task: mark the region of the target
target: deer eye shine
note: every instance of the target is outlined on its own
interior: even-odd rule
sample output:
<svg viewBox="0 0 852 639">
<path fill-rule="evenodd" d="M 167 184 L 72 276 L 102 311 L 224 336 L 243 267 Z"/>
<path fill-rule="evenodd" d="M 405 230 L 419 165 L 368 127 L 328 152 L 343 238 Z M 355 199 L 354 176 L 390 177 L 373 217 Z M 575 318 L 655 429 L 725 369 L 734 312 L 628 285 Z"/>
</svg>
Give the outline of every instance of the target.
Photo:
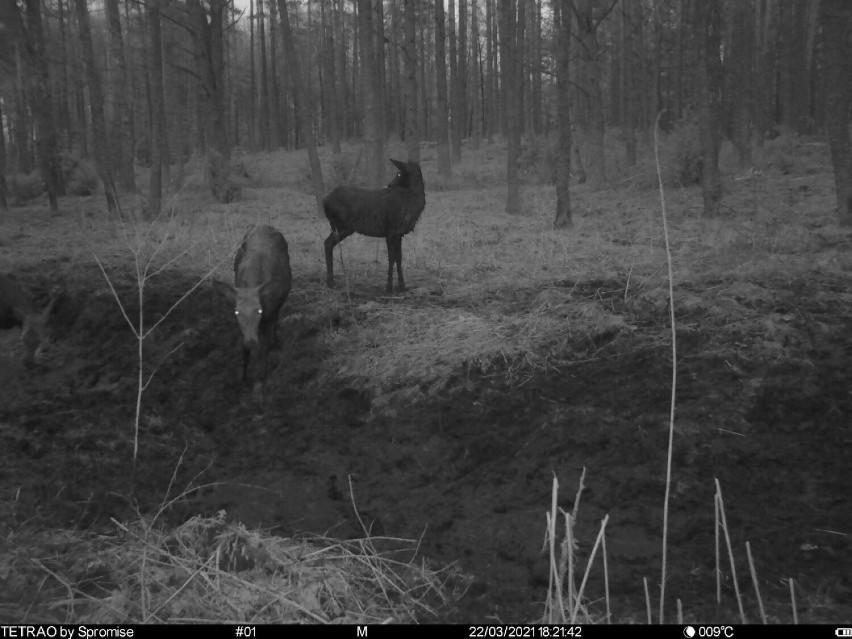
<svg viewBox="0 0 852 639">
<path fill-rule="evenodd" d="M 235 310 L 234 312 L 235 316 L 239 316 L 239 310 Z"/>
<path fill-rule="evenodd" d="M 258 309 L 258 314 L 262 314 L 263 312 L 263 310 L 262 309 Z"/>
</svg>

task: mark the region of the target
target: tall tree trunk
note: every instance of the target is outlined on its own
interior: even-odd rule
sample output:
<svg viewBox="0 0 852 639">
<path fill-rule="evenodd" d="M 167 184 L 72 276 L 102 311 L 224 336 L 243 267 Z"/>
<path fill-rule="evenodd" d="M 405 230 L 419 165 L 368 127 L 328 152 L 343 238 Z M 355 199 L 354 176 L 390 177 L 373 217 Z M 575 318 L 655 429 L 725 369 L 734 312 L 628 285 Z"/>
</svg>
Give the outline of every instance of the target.
<svg viewBox="0 0 852 639">
<path fill-rule="evenodd" d="M 80 157 L 89 157 L 90 133 L 83 88 L 85 81 L 82 74 L 83 64 L 76 29 L 73 25 L 75 21 L 70 21 L 72 51 L 70 55 L 72 62 L 70 66 L 71 74 L 70 82 L 73 87 L 73 99 L 75 130 L 75 136 Z"/>
<path fill-rule="evenodd" d="M 575 0 L 575 12 L 577 20 L 578 34 L 579 75 L 578 80 L 580 101 L 577 114 L 581 148 L 587 182 L 595 188 L 600 188 L 606 181 L 604 150 L 604 106 L 600 81 L 601 71 L 599 63 L 600 53 L 597 30 L 604 16 L 597 8 L 597 0 Z"/>
<path fill-rule="evenodd" d="M 477 151 L 480 147 L 483 129 L 482 116 L 484 109 L 481 47 L 479 33 L 478 2 L 474 1 L 471 5 L 471 50 L 473 87 L 471 92 L 472 96 L 471 103 L 472 112 L 471 117 L 472 141 L 472 148 Z"/>
<path fill-rule="evenodd" d="M 777 35 L 775 26 L 777 22 L 777 0 L 762 0 L 756 3 L 756 16 L 755 27 L 757 34 L 757 58 L 755 116 L 757 135 L 757 146 L 762 147 L 764 139 L 775 125 L 774 115 L 775 111 L 775 91 L 773 79 L 775 75 L 774 63 Z"/>
<path fill-rule="evenodd" d="M 5 209 L 8 207 L 6 181 L 6 152 L 5 131 L 3 127 L 0 127 L 0 209 Z M 3 122 L 2 104 L 3 100 L 0 100 L 0 122 Z"/>
<path fill-rule="evenodd" d="M 37 147 L 42 177 L 46 185 L 50 208 L 54 215 L 59 214 L 57 198 L 61 190 L 61 175 L 55 124 L 52 117 L 52 97 L 49 90 L 49 73 L 46 55 L 40 0 L 26 0 L 26 35 L 28 64 L 33 71 L 31 75 L 31 106 L 37 125 Z M 17 8 L 11 13 L 17 15 Z"/>
<path fill-rule="evenodd" d="M 684 106 L 684 53 L 686 37 L 686 32 L 684 16 L 685 8 L 685 3 L 689 0 L 679 0 L 678 15 L 677 59 L 676 111 L 676 116 L 679 121 L 683 116 Z M 641 19 L 641 7 L 639 13 Z"/>
<path fill-rule="evenodd" d="M 259 101 L 260 107 L 260 123 L 259 130 L 261 143 L 264 150 L 271 149 L 270 140 L 269 86 L 267 66 L 266 44 L 265 31 L 265 14 L 263 0 L 257 0 L 257 10 L 259 45 L 260 75 L 259 87 L 260 89 Z"/>
<path fill-rule="evenodd" d="M 752 62 L 754 58 L 753 43 L 752 7 L 743 2 L 732 2 L 730 60 L 728 77 L 729 81 L 731 129 L 731 139 L 741 166 L 748 166 L 752 163 L 751 140 L 752 87 L 754 80 L 752 69 Z"/>
<path fill-rule="evenodd" d="M 363 136 L 367 150 L 368 179 L 371 184 L 376 186 L 382 183 L 384 172 L 384 139 L 382 127 L 383 107 L 379 69 L 382 60 L 376 60 L 375 39 L 372 3 L 381 0 L 358 0 L 359 20 L 360 55 L 362 74 L 362 85 L 364 100 L 364 131 Z"/>
<path fill-rule="evenodd" d="M 636 110 L 634 93 L 634 58 L 636 54 L 633 49 L 635 38 L 636 21 L 634 19 L 634 8 L 639 8 L 637 4 L 629 0 L 621 0 L 621 17 L 620 24 L 621 34 L 621 97 L 620 113 L 625 139 L 626 162 L 627 166 L 636 166 L 637 154 L 635 128 L 636 119 L 635 110 Z"/>
<path fill-rule="evenodd" d="M 846 0 L 821 0 L 820 14 L 824 41 L 824 54 L 823 79 L 826 103 L 826 122 L 834 171 L 839 221 L 843 226 L 852 226 L 852 144 L 849 132 L 849 113 L 852 106 L 852 4 Z"/>
<path fill-rule="evenodd" d="M 509 214 L 521 214 L 520 189 L 518 167 L 522 121 L 521 103 L 519 94 L 522 77 L 522 70 L 518 45 L 523 36 L 519 33 L 523 28 L 523 13 L 525 0 L 508 0 L 500 0 L 500 40 L 502 85 L 507 112 L 506 114 L 508 143 L 507 164 L 507 197 L 505 210 Z"/>
<path fill-rule="evenodd" d="M 276 46 L 276 19 L 277 15 L 276 4 L 273 0 L 269 4 L 269 46 L 270 54 L 269 77 L 269 98 L 270 106 L 269 123 L 270 131 L 269 135 L 270 139 L 270 148 L 274 149 L 278 146 L 280 137 L 279 126 L 280 125 L 278 71 L 279 66 L 278 62 Z"/>
<path fill-rule="evenodd" d="M 220 202 L 230 202 L 237 197 L 240 188 L 230 183 L 229 176 L 229 165 L 231 148 L 227 133 L 227 116 L 225 106 L 224 73 L 224 22 L 227 0 L 211 0 L 202 6 L 201 0 L 188 0 L 188 5 L 193 25 L 194 50 L 197 74 L 200 81 L 202 102 L 205 115 L 205 138 L 212 149 L 208 149 L 210 166 L 211 189 L 214 196 Z M 264 140 L 265 149 L 269 140 Z"/>
<path fill-rule="evenodd" d="M 554 42 L 556 49 L 556 78 L 557 86 L 556 105 L 558 136 L 556 167 L 556 212 L 554 222 L 555 228 L 572 227 L 572 218 L 570 193 L 571 150 L 572 146 L 570 114 L 571 96 L 570 69 L 571 33 L 571 0 L 551 0 L 554 26 Z"/>
<path fill-rule="evenodd" d="M 506 27 L 503 15 L 503 0 L 494 0 L 496 13 L 494 30 L 495 36 L 495 83 L 499 83 L 495 87 L 498 109 L 498 126 L 500 133 L 504 136 L 508 136 L 508 115 L 510 107 L 507 101 L 508 97 L 506 84 L 510 81 L 511 73 L 506 71 L 512 66 L 508 56 L 508 51 L 505 46 L 505 37 L 503 32 Z M 510 3 L 514 8 L 515 2 Z"/>
<path fill-rule="evenodd" d="M 457 135 L 460 141 L 468 136 L 468 100 L 467 49 L 467 5 L 466 0 L 458 0 L 458 52 L 459 52 L 457 64 L 458 91 L 460 103 L 459 108 L 459 131 Z M 458 153 L 461 154 L 461 146 Z"/>
<path fill-rule="evenodd" d="M 452 158 L 453 164 L 461 162 L 461 129 L 459 125 L 461 118 L 462 100 L 458 75 L 458 52 L 456 42 L 455 0 L 448 0 L 448 31 L 449 45 L 450 79 L 449 83 L 451 120 L 450 135 Z"/>
<path fill-rule="evenodd" d="M 820 0 L 815 0 L 807 5 L 807 28 L 805 49 L 806 59 L 804 67 L 806 77 L 808 81 L 807 90 L 807 98 L 805 104 L 807 111 L 807 122 L 806 133 L 814 133 L 814 129 L 817 125 L 816 110 L 816 89 L 819 73 L 814 61 L 817 25 L 818 25 L 820 12 L 819 8 Z"/>
<path fill-rule="evenodd" d="M 322 55 L 323 67 L 325 75 L 324 106 L 323 112 L 325 117 L 327 133 L 331 141 L 333 154 L 340 154 L 342 133 L 341 126 L 341 117 L 338 111 L 339 103 L 337 97 L 339 79 L 337 73 L 335 61 L 338 47 L 342 46 L 341 42 L 336 39 L 332 22 L 333 10 L 327 11 L 326 2 L 322 2 L 320 6 L 322 27 L 325 44 Z"/>
<path fill-rule="evenodd" d="M 393 126 L 391 117 L 388 113 L 387 84 L 384 62 L 386 58 L 384 25 L 383 0 L 371 0 L 372 12 L 372 25 L 374 46 L 373 51 L 373 58 L 374 72 L 377 78 L 378 93 L 377 91 L 379 109 L 377 119 L 377 125 L 380 133 L 383 163 L 381 174 L 384 175 L 384 164 L 388 164 L 384 157 L 384 140 L 388 132 Z"/>
<path fill-rule="evenodd" d="M 388 107 L 388 133 L 396 133 L 404 141 L 404 109 L 400 82 L 401 68 L 399 51 L 404 47 L 403 30 L 400 7 L 401 1 L 390 0 L 391 34 L 389 41 L 389 80 L 387 77 L 386 96 Z"/>
<path fill-rule="evenodd" d="M 541 21 L 542 17 L 542 0 L 533 0 L 533 14 L 531 40 L 532 47 L 531 66 L 532 79 L 530 104 L 531 114 L 531 124 L 532 132 L 537 136 L 542 134 L 542 115 L 543 111 L 542 98 L 542 80 L 541 67 L 543 62 Z"/>
<path fill-rule="evenodd" d="M 408 161 L 420 162 L 420 134 L 418 130 L 417 111 L 417 73 L 416 42 L 416 0 L 404 0 L 404 30 L 403 53 L 405 116 L 404 135 L 408 152 Z"/>
<path fill-rule="evenodd" d="M 336 105 L 336 128 L 338 137 L 342 139 L 349 135 L 346 119 L 347 110 L 346 93 L 346 44 L 343 26 L 343 9 L 340 5 L 333 11 L 333 27 L 335 32 L 337 45 L 334 58 L 334 69 L 335 77 L 334 90 Z"/>
<path fill-rule="evenodd" d="M 526 6 L 535 0 L 515 0 L 517 4 L 517 17 L 515 25 L 515 40 L 514 53 L 512 61 L 515 65 L 514 80 L 516 105 L 514 112 L 519 126 L 517 136 L 518 152 L 520 156 L 520 139 L 526 131 L 527 121 L 526 115 L 527 111 L 526 105 L 529 97 L 529 88 L 527 80 L 526 66 Z M 513 134 L 513 128 L 509 127 L 509 136 Z M 513 144 L 510 139 L 509 145 Z"/>
<path fill-rule="evenodd" d="M 486 23 L 486 66 L 485 99 L 483 100 L 484 130 L 485 137 L 489 139 L 493 136 L 497 101 L 494 96 L 494 65 L 493 4 L 494 0 L 485 0 L 486 10 L 485 25 Z"/>
<path fill-rule="evenodd" d="M 302 69 L 296 49 L 286 4 L 286 0 L 278 0 L 278 10 L 281 22 L 282 31 L 291 79 L 291 83 L 294 88 L 293 95 L 297 116 L 300 120 L 305 137 L 305 144 L 307 149 L 311 171 L 312 184 L 318 215 L 322 215 L 322 200 L 325 194 L 325 190 L 321 165 L 319 159 L 316 141 L 313 131 L 313 125 L 308 103 L 305 98 L 306 88 L 302 74 Z"/>
<path fill-rule="evenodd" d="M 438 173 L 443 179 L 449 179 L 451 175 L 451 162 L 449 145 L 446 54 L 445 47 L 445 23 L 443 2 L 435 2 L 435 46 L 437 98 L 435 125 L 437 139 Z"/>
<path fill-rule="evenodd" d="M 65 17 L 66 13 L 63 0 L 57 0 L 57 9 L 59 33 L 59 58 L 60 70 L 58 104 L 58 125 L 60 137 L 65 143 L 66 148 L 73 149 L 73 134 L 74 134 L 69 106 L 69 84 L 68 79 L 70 62 L 67 42 L 68 36 Z"/>
<path fill-rule="evenodd" d="M 162 199 L 162 167 L 165 150 L 161 148 L 165 123 L 160 117 L 164 100 L 162 42 L 160 7 L 162 0 L 148 0 L 148 14 L 150 69 L 149 73 L 150 99 L 151 103 L 149 117 L 150 125 L 150 136 L 149 145 L 151 156 L 151 162 L 147 216 L 151 219 L 158 217 L 161 211 Z"/>
<path fill-rule="evenodd" d="M 704 206 L 704 217 L 715 217 L 719 215 L 722 192 L 721 178 L 719 173 L 718 160 L 721 141 L 721 106 L 720 102 L 722 74 L 720 51 L 722 28 L 720 0 L 691 0 L 693 4 L 693 28 L 698 37 L 698 62 L 696 72 L 699 106 L 699 131 L 702 153 L 702 190 Z"/>
<path fill-rule="evenodd" d="M 109 31 L 110 52 L 114 66 L 114 73 L 111 79 L 112 98 L 114 107 L 113 118 L 108 139 L 112 144 L 116 180 L 123 190 L 133 193 L 136 189 L 134 170 L 132 108 L 129 76 L 124 51 L 124 46 L 119 13 L 118 0 L 105 0 L 105 8 Z"/>
<path fill-rule="evenodd" d="M 110 152 L 108 145 L 108 139 L 102 85 L 95 62 L 93 45 L 86 0 L 75 0 L 76 16 L 87 76 L 93 129 L 94 134 L 93 139 L 96 166 L 103 185 L 106 202 L 110 215 L 118 215 L 117 196 L 113 177 L 112 168 L 117 161 Z"/>
<path fill-rule="evenodd" d="M 28 64 L 26 52 L 16 42 L 15 53 L 15 77 L 14 106 L 15 116 L 12 122 L 13 126 L 12 134 L 14 142 L 14 155 L 16 172 L 29 173 L 33 170 L 33 159 L 29 133 L 31 126 L 27 106 L 27 94 L 29 93 L 26 79 L 29 75 L 26 70 Z"/>
<path fill-rule="evenodd" d="M 253 0 L 249 0 L 249 24 L 250 38 L 249 42 L 250 70 L 249 74 L 250 78 L 248 113 L 249 131 L 249 142 L 252 149 L 257 148 L 259 118 L 257 116 L 257 83 L 256 76 L 254 24 L 256 19 L 255 5 Z"/>
<path fill-rule="evenodd" d="M 779 4 L 780 27 L 783 35 L 780 41 L 781 50 L 778 62 L 780 66 L 778 75 L 780 87 L 781 122 L 791 130 L 803 134 L 807 128 L 809 97 L 809 83 L 806 75 L 808 70 L 806 65 L 808 57 L 806 50 L 808 4 L 813 4 L 808 0 L 788 0 Z"/>
</svg>

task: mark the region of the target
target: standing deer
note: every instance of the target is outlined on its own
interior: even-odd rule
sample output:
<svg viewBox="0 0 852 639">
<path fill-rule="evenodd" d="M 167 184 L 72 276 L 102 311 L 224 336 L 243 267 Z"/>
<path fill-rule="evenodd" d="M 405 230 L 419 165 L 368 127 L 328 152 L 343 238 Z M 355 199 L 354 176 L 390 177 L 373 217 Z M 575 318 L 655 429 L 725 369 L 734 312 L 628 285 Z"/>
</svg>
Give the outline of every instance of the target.
<svg viewBox="0 0 852 639">
<path fill-rule="evenodd" d="M 253 228 L 246 234 L 234 260 L 235 286 L 214 279 L 213 286 L 233 307 L 243 338 L 243 356 L 242 379 L 246 382 L 250 353 L 256 351 L 260 362 L 262 379 L 265 383 L 268 371 L 267 362 L 268 350 L 273 343 L 277 346 L 278 342 L 277 330 L 280 310 L 290 292 L 292 280 L 287 243 L 282 234 L 271 226 L 261 225 Z"/>
<path fill-rule="evenodd" d="M 401 242 L 403 235 L 413 230 L 425 207 L 425 194 L 423 178 L 419 164 L 414 162 L 391 161 L 399 170 L 395 178 L 384 189 L 368 189 L 351 186 L 340 186 L 331 191 L 323 202 L 324 212 L 331 226 L 331 233 L 324 242 L 327 271 L 327 287 L 334 288 L 333 261 L 333 250 L 336 245 L 355 232 L 371 237 L 386 238 L 388 258 L 387 293 L 393 292 L 393 267 L 396 263 L 399 291 L 405 291 L 405 284 L 401 265 L 402 259 Z"/>
</svg>

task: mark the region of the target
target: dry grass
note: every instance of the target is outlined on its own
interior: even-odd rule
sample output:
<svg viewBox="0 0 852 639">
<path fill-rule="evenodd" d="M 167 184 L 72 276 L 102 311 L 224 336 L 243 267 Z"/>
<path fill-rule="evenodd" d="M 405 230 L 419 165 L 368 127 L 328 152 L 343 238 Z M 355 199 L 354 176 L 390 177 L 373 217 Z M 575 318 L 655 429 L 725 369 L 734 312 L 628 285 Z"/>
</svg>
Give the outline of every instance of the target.
<svg viewBox="0 0 852 639">
<path fill-rule="evenodd" d="M 130 525 L 118 524 L 118 535 L 96 535 L 66 530 L 20 531 L 6 535 L 0 547 L 0 574 L 4 575 L 0 599 L 0 620 L 4 623 L 177 623 L 204 622 L 257 623 L 374 623 L 423 621 L 436 616 L 432 606 L 445 603 L 450 591 L 446 582 L 457 575 L 453 566 L 435 572 L 422 564 L 403 559 L 415 554 L 415 541 L 370 537 L 359 540 L 342 541 L 320 538 L 280 538 L 261 531 L 250 531 L 238 523 L 229 523 L 222 512 L 213 518 L 194 517 L 176 528 L 168 528 L 144 519 Z M 377 547 L 394 548 L 378 552 Z"/>
</svg>

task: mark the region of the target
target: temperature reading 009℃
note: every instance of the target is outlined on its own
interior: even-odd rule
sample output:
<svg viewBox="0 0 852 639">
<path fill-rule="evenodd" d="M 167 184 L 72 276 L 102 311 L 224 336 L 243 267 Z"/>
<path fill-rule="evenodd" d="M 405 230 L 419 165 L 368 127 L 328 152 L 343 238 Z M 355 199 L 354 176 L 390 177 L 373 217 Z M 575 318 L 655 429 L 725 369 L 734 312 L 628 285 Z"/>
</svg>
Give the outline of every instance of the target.
<svg viewBox="0 0 852 639">
<path fill-rule="evenodd" d="M 735 635 L 733 626 L 718 625 L 694 626 L 684 626 L 683 634 L 687 639 L 691 639 L 696 637 L 700 639 L 732 639 Z"/>
</svg>

